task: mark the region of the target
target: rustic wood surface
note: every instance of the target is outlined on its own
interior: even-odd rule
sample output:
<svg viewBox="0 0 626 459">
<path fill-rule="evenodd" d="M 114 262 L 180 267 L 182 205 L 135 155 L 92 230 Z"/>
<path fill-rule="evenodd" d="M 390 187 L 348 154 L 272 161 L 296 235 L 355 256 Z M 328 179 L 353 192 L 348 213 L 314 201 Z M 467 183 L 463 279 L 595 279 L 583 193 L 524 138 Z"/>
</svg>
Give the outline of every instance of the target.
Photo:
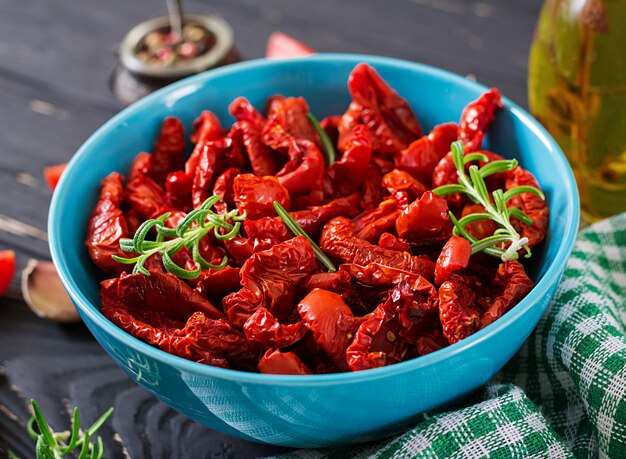
<svg viewBox="0 0 626 459">
<path fill-rule="evenodd" d="M 116 61 L 114 46 L 135 23 L 167 13 L 165 1 L 29 0 L 0 0 L 0 213 L 45 231 L 50 193 L 42 177 L 42 168 L 68 160 L 86 138 L 121 108 L 108 90 L 108 79 Z M 266 37 L 276 29 L 293 35 L 317 50 L 376 54 L 403 58 L 434 65 L 465 75 L 472 74 L 482 83 L 499 87 L 504 94 L 522 105 L 526 105 L 526 66 L 528 49 L 541 0 L 352 0 L 348 1 L 326 0 L 214 0 L 210 2 L 185 2 L 188 12 L 215 13 L 230 22 L 235 31 L 237 48 L 246 59 L 263 56 Z M 84 421 L 92 421 L 111 404 L 117 408 L 112 419 L 101 431 L 109 457 L 155 458 L 254 457 L 280 452 L 284 449 L 248 443 L 210 430 L 183 417 L 152 397 L 125 375 L 101 349 L 83 325 L 61 326 L 37 318 L 19 298 L 16 276 L 9 296 L 0 300 L 0 457 L 10 448 L 23 458 L 34 457 L 34 448 L 23 427 L 29 415 L 27 399 L 36 398 L 54 427 L 61 430 L 69 425 L 68 409 L 79 405 Z M 18 255 L 18 269 L 23 268 L 29 258 L 50 259 L 46 241 L 35 238 L 15 236 L 0 225 L 0 249 L 14 249 Z"/>
</svg>

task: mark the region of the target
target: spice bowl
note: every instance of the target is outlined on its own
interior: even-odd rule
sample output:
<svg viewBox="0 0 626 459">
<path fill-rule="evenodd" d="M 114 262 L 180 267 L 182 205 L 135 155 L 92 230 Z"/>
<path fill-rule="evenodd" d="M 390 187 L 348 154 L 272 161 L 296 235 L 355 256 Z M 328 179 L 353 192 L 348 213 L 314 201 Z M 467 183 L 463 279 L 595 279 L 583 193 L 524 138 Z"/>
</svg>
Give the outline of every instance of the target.
<svg viewBox="0 0 626 459">
<path fill-rule="evenodd" d="M 390 366 L 357 372 L 304 376 L 261 374 L 211 367 L 170 355 L 125 333 L 101 314 L 98 292 L 101 278 L 84 248 L 87 221 L 98 195 L 100 181 L 112 171 L 128 171 L 135 152 L 148 151 L 164 117 L 177 116 L 189 130 L 197 113 L 208 108 L 226 124 L 232 121 L 226 107 L 238 96 L 244 96 L 258 107 L 270 96 L 278 93 L 302 96 L 310 101 L 311 111 L 322 116 L 344 111 L 350 100 L 345 83 L 351 70 L 360 62 L 367 62 L 410 103 L 426 130 L 456 117 L 465 105 L 483 93 L 486 87 L 440 69 L 394 59 L 361 55 L 320 54 L 291 60 L 256 60 L 212 70 L 174 84 L 142 99 L 110 120 L 83 145 L 70 162 L 53 196 L 49 219 L 49 234 L 52 257 L 63 283 L 88 328 L 101 345 L 127 374 L 158 398 L 185 415 L 209 427 L 247 440 L 293 447 L 320 447 L 365 442 L 393 434 L 415 424 L 422 414 L 462 398 L 489 380 L 518 350 L 538 322 L 553 297 L 571 251 L 578 226 L 579 202 L 573 175 L 559 147 L 535 119 L 506 98 L 486 141 L 486 148 L 517 158 L 522 166 L 534 174 L 544 190 L 550 210 L 549 228 L 543 245 L 535 249 L 528 271 L 536 286 L 516 307 L 492 324 L 461 341 L 427 355 Z"/>
</svg>

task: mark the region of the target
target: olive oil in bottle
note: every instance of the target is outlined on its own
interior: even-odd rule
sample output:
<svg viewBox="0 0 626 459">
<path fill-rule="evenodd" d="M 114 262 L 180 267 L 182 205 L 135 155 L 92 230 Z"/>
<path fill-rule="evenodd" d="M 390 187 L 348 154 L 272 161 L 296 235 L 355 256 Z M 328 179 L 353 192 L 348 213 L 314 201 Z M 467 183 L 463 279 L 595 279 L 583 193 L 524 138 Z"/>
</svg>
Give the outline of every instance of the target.
<svg viewBox="0 0 626 459">
<path fill-rule="evenodd" d="M 580 193 L 582 212 L 585 219 L 592 221 L 626 210 L 626 0 L 546 0 L 541 13 L 530 52 L 529 71 L 529 103 L 531 112 L 549 131 L 564 151 L 574 172 Z"/>
</svg>

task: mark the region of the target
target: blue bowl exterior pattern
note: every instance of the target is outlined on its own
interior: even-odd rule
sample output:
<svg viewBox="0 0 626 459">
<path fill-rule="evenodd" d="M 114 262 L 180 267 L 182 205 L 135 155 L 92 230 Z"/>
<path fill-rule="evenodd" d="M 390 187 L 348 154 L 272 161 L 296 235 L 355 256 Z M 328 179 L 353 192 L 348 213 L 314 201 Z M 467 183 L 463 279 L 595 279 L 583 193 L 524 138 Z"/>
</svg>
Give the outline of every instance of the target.
<svg viewBox="0 0 626 459">
<path fill-rule="evenodd" d="M 463 107 L 487 88 L 454 74 L 423 65 L 393 59 L 358 55 L 323 55 L 280 61 L 256 60 L 204 73 L 165 88 L 121 112 L 96 132 L 73 157 L 53 197 L 49 218 L 50 247 L 54 263 L 82 318 L 100 344 L 127 373 L 150 392 L 181 413 L 209 427 L 248 440 L 295 447 L 318 447 L 361 442 L 389 435 L 411 425 L 421 413 L 450 402 L 474 390 L 491 378 L 516 352 L 535 327 L 554 294 L 573 245 L 578 224 L 579 203 L 574 179 L 562 152 L 545 130 L 521 108 L 507 100 L 490 130 L 487 147 L 507 157 L 516 157 L 535 175 L 545 191 L 551 208 L 550 227 L 545 243 L 535 252 L 530 273 L 538 284 L 521 303 L 495 323 L 457 344 L 423 357 L 384 368 L 354 373 L 307 376 L 266 375 L 228 370 L 197 364 L 168 354 L 146 344 L 123 332 L 101 315 L 98 293 L 100 275 L 90 261 L 84 246 L 86 224 L 98 194 L 100 180 L 113 171 L 127 171 L 137 152 L 149 151 L 164 116 L 177 115 L 188 128 L 201 110 L 208 109 L 217 114 L 225 126 L 232 122 L 226 106 L 237 96 L 245 96 L 257 107 L 263 107 L 268 96 L 278 93 L 304 96 L 318 117 L 344 112 L 350 100 L 346 85 L 349 72 L 358 62 L 368 61 L 412 106 L 426 130 L 439 123 L 458 120 Z"/>
</svg>

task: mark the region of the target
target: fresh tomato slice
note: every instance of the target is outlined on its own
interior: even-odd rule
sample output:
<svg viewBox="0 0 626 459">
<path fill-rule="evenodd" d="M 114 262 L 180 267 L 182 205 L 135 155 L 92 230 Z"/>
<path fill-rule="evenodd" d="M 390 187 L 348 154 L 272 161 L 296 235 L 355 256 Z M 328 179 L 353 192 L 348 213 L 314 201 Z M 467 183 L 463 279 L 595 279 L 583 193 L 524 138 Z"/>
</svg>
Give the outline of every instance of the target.
<svg viewBox="0 0 626 459">
<path fill-rule="evenodd" d="M 15 251 L 10 250 L 0 251 L 0 297 L 4 295 L 10 284 L 15 273 L 16 267 Z"/>
<path fill-rule="evenodd" d="M 316 53 L 315 51 L 292 37 L 281 32 L 273 32 L 268 39 L 266 49 L 266 57 L 271 58 L 283 58 L 303 56 Z"/>
<path fill-rule="evenodd" d="M 44 168 L 43 173 L 47 183 L 51 190 L 54 191 L 66 167 L 67 163 L 56 165 Z"/>
<path fill-rule="evenodd" d="M 467 267 L 468 265 L 472 250 L 469 241 L 459 236 L 452 236 L 444 246 L 436 263 L 435 272 L 435 282 L 439 285 L 449 278 L 451 273 L 460 269 Z"/>
</svg>

